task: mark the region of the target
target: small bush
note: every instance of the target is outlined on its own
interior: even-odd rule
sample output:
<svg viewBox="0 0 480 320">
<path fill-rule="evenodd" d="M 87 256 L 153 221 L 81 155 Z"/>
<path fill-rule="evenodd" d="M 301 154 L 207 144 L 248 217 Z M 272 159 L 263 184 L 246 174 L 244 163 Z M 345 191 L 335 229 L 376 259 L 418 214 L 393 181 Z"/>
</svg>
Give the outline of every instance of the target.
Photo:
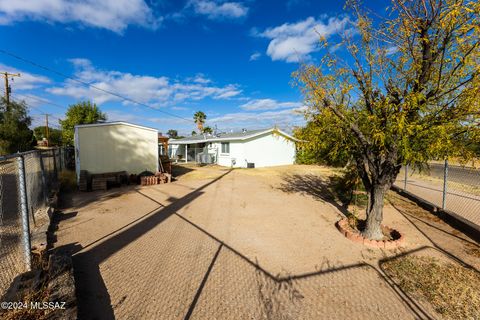
<svg viewBox="0 0 480 320">
<path fill-rule="evenodd" d="M 77 186 L 76 175 L 75 171 L 65 170 L 61 172 L 60 171 L 59 178 L 60 184 L 60 188 L 61 192 L 70 192 L 76 190 Z"/>
</svg>

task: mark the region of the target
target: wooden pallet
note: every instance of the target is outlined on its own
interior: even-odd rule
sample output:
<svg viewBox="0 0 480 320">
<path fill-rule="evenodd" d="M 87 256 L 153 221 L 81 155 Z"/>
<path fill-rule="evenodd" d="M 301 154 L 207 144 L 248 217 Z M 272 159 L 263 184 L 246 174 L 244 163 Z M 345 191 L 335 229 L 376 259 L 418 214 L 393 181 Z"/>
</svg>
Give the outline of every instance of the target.
<svg viewBox="0 0 480 320">
<path fill-rule="evenodd" d="M 107 184 L 108 178 L 100 177 L 96 177 L 92 178 L 92 191 L 99 190 L 107 190 Z"/>
<path fill-rule="evenodd" d="M 80 192 L 81 191 L 87 191 L 88 189 L 88 172 L 85 170 L 81 170 L 78 184 Z"/>
</svg>

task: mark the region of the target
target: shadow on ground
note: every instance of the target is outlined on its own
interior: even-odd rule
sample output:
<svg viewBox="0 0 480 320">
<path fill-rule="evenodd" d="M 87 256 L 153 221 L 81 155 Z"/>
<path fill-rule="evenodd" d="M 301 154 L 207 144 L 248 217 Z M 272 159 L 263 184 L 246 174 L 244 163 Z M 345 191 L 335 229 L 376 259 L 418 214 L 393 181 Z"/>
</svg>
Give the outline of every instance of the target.
<svg viewBox="0 0 480 320">
<path fill-rule="evenodd" d="M 471 282 L 478 283 L 480 279 L 480 274 L 478 270 L 460 260 L 450 253 L 438 247 L 424 246 L 404 253 L 382 259 L 378 263 L 380 270 L 388 282 L 402 295 L 410 298 L 416 307 L 435 315 L 435 318 L 440 317 L 437 312 L 448 318 L 461 319 L 467 318 L 475 319 L 480 315 L 480 311 L 472 305 L 472 297 L 467 294 L 468 290 L 476 291 L 476 286 Z M 414 261 L 426 261 L 433 264 L 414 265 Z M 444 274 L 442 272 L 454 272 L 454 274 Z M 474 305 L 478 305 L 478 296 Z M 438 268 L 444 268 L 440 272 Z M 457 279 L 452 278 L 458 275 Z M 426 260 L 421 260 L 423 256 Z M 431 305 L 428 300 L 432 301 Z"/>
<path fill-rule="evenodd" d="M 402 208 L 394 203 L 390 202 L 393 207 L 413 226 L 426 238 L 432 243 L 434 249 L 438 251 L 459 263 L 463 266 L 479 272 L 478 268 L 467 262 L 464 258 L 452 253 L 448 248 L 454 242 L 473 248 L 480 252 L 480 246 L 474 241 L 465 236 L 462 236 L 454 234 L 437 226 L 431 221 L 424 217 L 420 217 L 413 214 L 407 210 Z M 449 240 L 442 243 L 437 239 L 437 234 L 441 234 Z"/>
<path fill-rule="evenodd" d="M 149 318 L 186 319 L 226 318 L 305 319 L 331 318 L 331 314 L 340 319 L 351 317 L 353 311 L 363 313 L 366 318 L 433 319 L 428 311 L 395 285 L 392 279 L 379 269 L 367 263 L 348 265 L 333 265 L 326 258 L 316 272 L 295 275 L 287 274 L 272 274 L 231 246 L 177 212 L 202 195 L 205 189 L 231 172 L 231 170 L 166 206 L 137 190 L 141 194 L 158 204 L 157 208 L 134 221 L 84 247 L 74 243 L 54 249 L 69 251 L 73 256 L 80 319 Z M 297 192 L 313 196 L 320 200 L 330 202 L 343 212 L 347 209 L 333 201 L 336 197 L 331 188 L 331 181 L 312 175 L 292 175 L 286 177 L 280 189 L 285 192 Z M 142 240 L 150 239 L 152 248 L 146 248 Z M 155 233 L 158 225 L 165 226 L 165 230 Z M 152 256 L 138 254 L 151 249 Z M 107 285 L 116 280 L 117 289 Z M 120 262 L 126 266 L 122 269 L 117 269 Z"/>
<path fill-rule="evenodd" d="M 75 274 L 75 281 L 77 285 L 77 293 L 79 305 L 79 318 L 84 319 L 113 319 L 114 315 L 110 298 L 107 288 L 102 278 L 99 268 L 100 264 L 129 244 L 141 237 L 150 230 L 154 228 L 177 211 L 201 195 L 203 189 L 214 183 L 230 172 L 228 171 L 221 176 L 213 180 L 167 206 L 160 205 L 160 208 L 148 213 L 142 217 L 134 221 L 110 234 L 105 236 L 88 246 L 83 248 L 75 244 L 71 244 L 57 248 L 56 250 L 65 250 L 69 252 L 73 255 L 74 268 Z M 95 296 L 91 296 L 92 291 L 95 292 Z M 91 199 L 99 199 L 94 197 Z"/>
<path fill-rule="evenodd" d="M 277 188 L 280 190 L 287 193 L 298 193 L 311 196 L 321 201 L 328 202 L 335 206 L 340 211 L 345 215 L 350 215 L 347 209 L 352 200 L 353 194 L 350 192 L 339 192 L 337 186 L 339 185 L 341 177 L 337 176 L 324 177 L 311 174 L 292 174 L 284 176 L 282 184 Z"/>
<path fill-rule="evenodd" d="M 172 173 L 173 177 L 178 177 L 188 173 L 192 171 L 194 171 L 194 169 L 184 165 L 179 165 L 173 164 L 172 167 Z"/>
</svg>

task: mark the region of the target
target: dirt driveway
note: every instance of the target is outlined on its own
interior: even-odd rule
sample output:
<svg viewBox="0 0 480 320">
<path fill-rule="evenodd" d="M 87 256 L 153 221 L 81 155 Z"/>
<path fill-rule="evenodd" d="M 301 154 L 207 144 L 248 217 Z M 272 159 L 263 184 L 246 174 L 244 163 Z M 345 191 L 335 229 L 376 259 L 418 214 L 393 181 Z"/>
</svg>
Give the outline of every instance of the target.
<svg viewBox="0 0 480 320">
<path fill-rule="evenodd" d="M 400 252 L 369 249 L 349 241 L 335 229 L 334 224 L 340 217 L 342 209 L 321 199 L 325 191 L 320 178 L 331 173 L 324 167 L 290 166 L 271 169 L 245 169 L 231 170 L 219 167 L 183 168 L 178 180 L 172 184 L 144 187 L 125 187 L 107 192 L 76 193 L 63 211 L 63 219 L 59 224 L 57 248 L 73 253 L 80 319 L 87 319 L 390 319 L 429 318 L 428 311 L 401 293 L 384 274 L 379 266 L 381 261 Z M 456 246 L 437 225 L 433 230 L 399 212 L 389 205 L 385 211 L 385 224 L 394 225 L 409 235 L 408 251 L 422 250 L 427 247 L 444 250 L 444 246 Z M 471 257 L 470 264 L 479 262 Z"/>
</svg>

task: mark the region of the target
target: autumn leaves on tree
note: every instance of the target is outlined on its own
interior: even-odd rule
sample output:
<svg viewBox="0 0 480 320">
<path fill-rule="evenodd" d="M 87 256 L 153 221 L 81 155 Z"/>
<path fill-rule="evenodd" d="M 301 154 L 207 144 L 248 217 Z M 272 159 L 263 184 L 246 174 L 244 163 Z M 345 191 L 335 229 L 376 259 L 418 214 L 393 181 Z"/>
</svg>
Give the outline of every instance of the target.
<svg viewBox="0 0 480 320">
<path fill-rule="evenodd" d="M 318 66 L 306 64 L 294 75 L 310 109 L 306 113 L 307 127 L 297 130 L 296 135 L 306 141 L 304 148 L 323 154 L 333 160 L 340 158 L 354 163 L 359 176 L 368 194 L 367 218 L 364 236 L 373 239 L 380 239 L 382 235 L 380 226 L 383 219 L 383 201 L 386 191 L 392 186 L 402 165 L 421 165 L 432 159 L 443 159 L 450 156 L 472 157 L 472 150 L 468 145 L 479 141 L 480 87 L 480 5 L 478 1 L 440 0 L 394 0 L 385 17 L 375 17 L 358 1 L 351 1 L 348 6 L 354 14 L 354 19 L 359 35 L 344 34 L 341 43 L 348 53 L 348 58 L 336 54 L 331 45 L 321 39 L 326 53 Z"/>
</svg>

